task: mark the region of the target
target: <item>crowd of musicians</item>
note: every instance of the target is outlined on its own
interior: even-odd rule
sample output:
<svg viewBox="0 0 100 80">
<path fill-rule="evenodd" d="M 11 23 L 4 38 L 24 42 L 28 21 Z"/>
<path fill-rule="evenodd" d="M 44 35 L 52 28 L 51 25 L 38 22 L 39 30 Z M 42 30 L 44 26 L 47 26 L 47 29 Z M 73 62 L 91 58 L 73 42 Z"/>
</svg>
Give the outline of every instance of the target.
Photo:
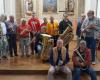
<svg viewBox="0 0 100 80">
<path fill-rule="evenodd" d="M 18 56 L 25 57 L 23 56 L 29 57 L 32 55 L 37 55 L 39 59 L 39 57 L 44 53 L 41 53 L 44 46 L 45 46 L 44 50 L 50 45 L 44 44 L 43 43 L 43 38 L 49 36 L 49 41 L 53 42 L 54 44 L 49 46 L 48 53 L 49 57 L 48 59 L 51 65 L 51 66 L 48 72 L 48 80 L 52 80 L 55 78 L 59 71 L 62 72 L 63 76 L 67 80 L 72 80 L 72 73 L 68 66 L 64 66 L 69 62 L 69 46 L 75 46 L 73 45 L 69 45 L 69 42 L 67 45 L 63 45 L 65 44 L 63 40 L 61 37 L 67 28 L 68 27 L 72 28 L 73 25 L 69 18 L 68 14 L 63 14 L 63 18 L 59 23 L 56 21 L 55 21 L 54 17 L 51 16 L 49 22 L 45 16 L 43 19 L 44 22 L 41 25 L 39 20 L 36 16 L 36 13 L 34 12 L 33 11 L 32 16 L 28 21 L 24 18 L 22 18 L 19 25 L 15 22 L 14 16 L 9 16 L 9 18 L 8 20 L 6 15 L 1 15 L 0 18 L 0 60 L 2 59 L 6 59 L 9 57 L 7 56 L 14 57 Z M 73 80 L 80 80 L 80 76 L 82 72 L 85 72 L 89 74 L 91 78 L 91 80 L 97 80 L 96 78 L 96 74 L 92 67 L 91 68 L 91 64 L 95 64 L 96 60 L 96 43 L 97 39 L 99 42 L 100 34 L 100 19 L 94 16 L 94 11 L 90 10 L 87 14 L 88 15 L 82 14 L 81 18 L 78 23 L 76 31 L 77 41 L 77 46 L 75 50 L 73 50 L 73 54 L 72 58 L 74 69 L 74 75 Z M 19 42 L 19 48 L 21 55 L 18 55 L 17 43 L 17 39 Z M 45 34 L 45 36 L 41 35 L 44 34 Z M 73 34 L 73 29 L 72 32 Z M 65 77 L 64 76 L 65 74 Z"/>
</svg>

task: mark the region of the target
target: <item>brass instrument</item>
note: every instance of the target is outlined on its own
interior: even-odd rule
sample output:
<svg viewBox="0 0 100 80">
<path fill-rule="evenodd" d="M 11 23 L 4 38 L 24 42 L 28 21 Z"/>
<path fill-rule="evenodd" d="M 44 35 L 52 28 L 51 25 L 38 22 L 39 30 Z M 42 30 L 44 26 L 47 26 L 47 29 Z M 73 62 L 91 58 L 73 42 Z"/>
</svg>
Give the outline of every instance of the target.
<svg viewBox="0 0 100 80">
<path fill-rule="evenodd" d="M 42 61 L 47 61 L 49 58 L 49 51 L 50 47 L 52 47 L 54 42 L 51 40 L 50 41 L 51 36 L 46 34 L 41 34 L 43 38 L 42 41 L 43 45 L 42 54 L 41 52 L 41 57 Z"/>
<path fill-rule="evenodd" d="M 65 31 L 64 30 L 63 34 L 60 35 L 60 37 L 64 42 L 64 46 L 66 46 L 74 37 L 73 30 L 70 24 Z"/>
</svg>

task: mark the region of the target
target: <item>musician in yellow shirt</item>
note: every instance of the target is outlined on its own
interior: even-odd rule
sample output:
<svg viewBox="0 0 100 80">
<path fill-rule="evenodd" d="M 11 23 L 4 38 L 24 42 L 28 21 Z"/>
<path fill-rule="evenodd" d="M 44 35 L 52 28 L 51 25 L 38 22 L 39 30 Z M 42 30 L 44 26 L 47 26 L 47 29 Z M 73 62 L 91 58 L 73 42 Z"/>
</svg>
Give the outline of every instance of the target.
<svg viewBox="0 0 100 80">
<path fill-rule="evenodd" d="M 54 17 L 51 16 L 50 18 L 50 22 L 48 22 L 47 27 L 47 33 L 53 37 L 54 41 L 54 46 L 56 46 L 56 42 L 58 38 L 59 34 L 58 25 L 58 23 L 54 21 Z"/>
</svg>

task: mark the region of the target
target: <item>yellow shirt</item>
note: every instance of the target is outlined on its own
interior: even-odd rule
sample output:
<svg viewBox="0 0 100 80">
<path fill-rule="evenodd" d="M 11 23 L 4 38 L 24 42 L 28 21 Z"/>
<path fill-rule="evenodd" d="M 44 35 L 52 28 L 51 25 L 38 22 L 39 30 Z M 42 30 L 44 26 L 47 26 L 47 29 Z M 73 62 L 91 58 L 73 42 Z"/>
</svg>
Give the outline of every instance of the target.
<svg viewBox="0 0 100 80">
<path fill-rule="evenodd" d="M 52 36 L 59 35 L 58 23 L 56 22 L 53 23 L 53 24 L 49 22 L 47 25 L 47 33 Z"/>
</svg>

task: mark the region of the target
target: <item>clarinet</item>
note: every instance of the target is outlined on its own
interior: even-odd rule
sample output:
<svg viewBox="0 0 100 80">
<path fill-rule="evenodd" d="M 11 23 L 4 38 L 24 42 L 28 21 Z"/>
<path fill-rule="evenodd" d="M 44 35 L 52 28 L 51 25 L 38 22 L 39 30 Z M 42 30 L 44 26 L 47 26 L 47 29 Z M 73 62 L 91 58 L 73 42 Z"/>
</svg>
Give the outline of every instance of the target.
<svg viewBox="0 0 100 80">
<path fill-rule="evenodd" d="M 79 56 L 83 63 L 84 62 L 85 62 L 84 58 L 81 56 L 78 50 L 76 50 L 77 55 Z"/>
<path fill-rule="evenodd" d="M 76 51 L 77 55 L 79 56 L 83 63 L 85 63 L 85 60 L 81 55 L 77 49 Z M 86 67 L 82 67 L 83 70 L 86 70 L 88 66 L 84 66 Z"/>
</svg>

